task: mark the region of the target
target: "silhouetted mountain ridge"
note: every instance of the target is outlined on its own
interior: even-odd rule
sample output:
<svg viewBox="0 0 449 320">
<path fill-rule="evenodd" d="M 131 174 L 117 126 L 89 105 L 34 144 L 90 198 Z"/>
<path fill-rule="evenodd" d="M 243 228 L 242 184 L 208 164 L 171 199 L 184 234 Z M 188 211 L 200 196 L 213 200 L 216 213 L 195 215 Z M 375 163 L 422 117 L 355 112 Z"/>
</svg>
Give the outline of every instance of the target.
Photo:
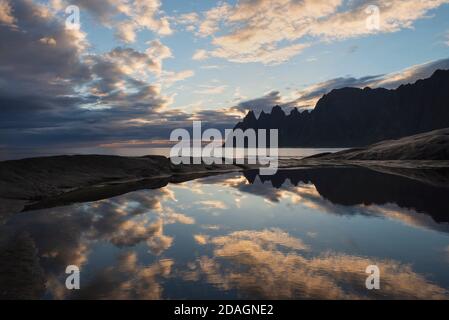
<svg viewBox="0 0 449 320">
<path fill-rule="evenodd" d="M 363 89 L 347 87 L 333 90 L 321 98 L 313 110 L 300 112 L 295 108 L 287 116 L 280 106 L 274 106 L 270 113 L 261 112 L 257 119 L 253 111 L 249 111 L 242 121 L 237 124 L 234 129 L 279 129 L 279 146 L 286 147 L 344 147 L 363 146 L 384 140 L 398 138 L 442 128 L 449 127 L 449 70 L 437 70 L 431 77 L 411 84 L 402 85 L 396 89 L 390 90 L 383 88 L 372 89 L 368 87 Z"/>
<path fill-rule="evenodd" d="M 320 195 L 334 204 L 348 206 L 361 205 L 378 205 L 395 204 L 402 208 L 410 209 L 430 215 L 435 222 L 449 222 L 449 217 L 447 209 L 447 198 L 449 194 L 449 189 L 435 186 L 400 176 L 386 174 L 363 168 L 308 168 L 310 169 L 281 170 L 272 176 L 260 176 L 257 170 L 244 171 L 244 176 L 250 184 L 255 184 L 257 176 L 263 184 L 269 180 L 274 188 L 288 188 L 287 180 L 294 186 L 312 183 Z M 445 176 L 449 173 L 447 168 L 423 170 L 421 171 L 432 176 L 432 172 Z M 348 210 L 348 215 L 353 211 Z"/>
</svg>

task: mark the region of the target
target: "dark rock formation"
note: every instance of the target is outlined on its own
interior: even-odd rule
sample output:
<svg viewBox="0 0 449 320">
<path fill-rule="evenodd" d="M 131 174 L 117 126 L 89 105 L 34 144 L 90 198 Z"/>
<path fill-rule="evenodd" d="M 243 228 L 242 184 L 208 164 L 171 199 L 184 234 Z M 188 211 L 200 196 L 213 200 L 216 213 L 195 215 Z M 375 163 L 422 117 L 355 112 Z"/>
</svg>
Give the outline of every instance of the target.
<svg viewBox="0 0 449 320">
<path fill-rule="evenodd" d="M 272 176 L 258 176 L 256 169 L 244 172 L 245 177 L 250 184 L 256 183 L 256 176 L 262 182 L 270 181 L 274 188 L 283 188 L 288 179 L 292 185 L 297 186 L 302 183 L 312 183 L 320 195 L 334 204 L 346 206 L 365 205 L 378 205 L 395 204 L 400 207 L 429 215 L 438 223 L 449 222 L 449 216 L 447 208 L 447 199 L 449 195 L 449 186 L 444 187 L 432 185 L 419 181 L 400 176 L 381 173 L 364 168 L 351 167 L 341 168 L 315 168 L 291 170 L 281 170 Z M 423 174 L 433 175 L 436 171 L 441 175 L 447 176 L 449 172 L 448 167 L 443 169 L 421 170 Z M 354 214 L 352 210 L 347 210 L 348 214 Z"/>
<path fill-rule="evenodd" d="M 341 152 L 314 155 L 309 159 L 332 160 L 380 160 L 384 161 L 389 160 L 449 160 L 449 128 L 445 128 L 402 138 L 394 140 L 383 141 L 363 148 L 348 149 Z"/>
<path fill-rule="evenodd" d="M 420 80 L 413 84 L 402 85 L 394 90 L 364 88 L 366 89 L 350 88 L 336 89 L 325 95 L 319 100 L 314 110 L 300 112 L 295 108 L 287 116 L 279 106 L 274 107 L 270 114 L 262 112 L 257 120 L 252 110 L 248 113 L 242 121 L 236 125 L 235 129 L 279 129 L 279 145 L 283 147 L 346 147 L 363 146 L 387 139 L 393 139 L 442 128 L 449 127 L 449 70 L 437 70 L 429 79 Z"/>
<path fill-rule="evenodd" d="M 0 246 L 0 300 L 28 300 L 41 298 L 45 291 L 45 280 L 44 273 L 40 265 L 39 259 L 36 246 L 29 234 L 21 233 L 7 241 L 5 245 Z"/>
</svg>

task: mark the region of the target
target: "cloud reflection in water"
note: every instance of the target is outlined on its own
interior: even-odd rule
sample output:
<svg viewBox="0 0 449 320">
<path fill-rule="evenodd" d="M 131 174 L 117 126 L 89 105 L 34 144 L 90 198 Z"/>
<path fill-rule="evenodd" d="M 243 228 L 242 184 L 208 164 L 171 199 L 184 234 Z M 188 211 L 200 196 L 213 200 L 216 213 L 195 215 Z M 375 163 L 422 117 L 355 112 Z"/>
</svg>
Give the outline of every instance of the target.
<svg viewBox="0 0 449 320">
<path fill-rule="evenodd" d="M 137 191 L 105 200 L 23 213 L 13 216 L 1 227 L 3 234 L 28 234 L 34 243 L 46 281 L 47 298 L 64 299 L 82 298 L 89 299 L 152 299 L 217 297 L 285 299 L 368 299 L 375 298 L 448 299 L 449 278 L 440 272 L 447 264 L 448 231 L 441 205 L 448 193 L 447 189 L 400 177 L 355 169 L 281 171 L 269 181 L 261 181 L 250 172 L 215 176 L 167 186 L 160 189 Z M 83 288 L 78 292 L 68 292 L 64 286 L 65 267 L 70 264 L 81 266 Z M 368 291 L 365 287 L 365 267 L 376 263 L 381 271 L 381 291 Z M 397 244 L 398 240 L 422 247 L 416 251 Z M 342 237 L 353 243 L 354 247 L 341 246 Z M 373 229 L 381 233 L 374 238 L 367 236 Z M 421 195 L 420 201 L 416 201 L 417 192 Z"/>
</svg>

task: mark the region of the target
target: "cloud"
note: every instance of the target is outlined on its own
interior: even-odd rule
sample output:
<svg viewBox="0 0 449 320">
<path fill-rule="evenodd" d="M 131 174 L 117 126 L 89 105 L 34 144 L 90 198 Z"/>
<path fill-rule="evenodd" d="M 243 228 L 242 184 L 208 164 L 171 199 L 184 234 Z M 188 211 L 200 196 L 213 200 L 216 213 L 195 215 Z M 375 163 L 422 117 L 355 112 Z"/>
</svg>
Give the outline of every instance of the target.
<svg viewBox="0 0 449 320">
<path fill-rule="evenodd" d="M 103 58 L 108 60 L 112 62 L 119 68 L 121 73 L 128 75 L 132 75 L 138 73 L 145 75 L 147 70 L 151 70 L 156 73 L 161 72 L 160 59 L 151 54 L 151 50 L 154 50 L 153 43 L 150 43 L 150 46 L 146 53 L 142 53 L 133 49 L 129 48 L 117 47 L 106 53 Z"/>
<path fill-rule="evenodd" d="M 362 210 L 366 210 L 366 212 L 373 215 L 387 218 L 392 220 L 399 221 L 404 224 L 412 227 L 425 229 L 432 230 L 436 230 L 442 232 L 448 232 L 449 230 L 447 226 L 443 224 L 436 222 L 432 217 L 427 214 L 404 208 L 401 208 L 397 205 L 393 204 L 389 204 L 383 206 L 375 205 L 364 207 L 366 206 L 361 206 Z"/>
<path fill-rule="evenodd" d="M 327 252 L 312 256 L 302 254 L 311 249 L 303 241 L 279 229 L 260 230 L 244 230 L 217 237 L 202 236 L 195 238 L 198 244 L 212 244 L 214 248 L 212 257 L 204 256 L 198 259 L 188 272 L 184 272 L 184 280 L 204 278 L 218 289 L 223 291 L 236 290 L 244 297 L 267 299 L 369 299 L 373 298 L 404 299 L 447 299 L 449 293 L 443 288 L 430 282 L 422 275 L 414 271 L 411 266 L 390 259 L 368 258 L 333 252 Z M 382 280 L 381 290 L 366 290 L 365 283 L 366 277 L 365 268 L 373 263 L 381 270 Z"/>
<path fill-rule="evenodd" d="M 296 44 L 289 46 L 279 47 L 270 45 L 262 46 L 257 49 L 251 49 L 244 51 L 239 51 L 234 48 L 228 48 L 223 46 L 209 53 L 212 57 L 224 58 L 232 62 L 245 63 L 254 63 L 258 62 L 269 65 L 276 65 L 285 62 L 302 51 L 310 45 L 308 44 Z M 203 57 L 206 58 L 207 54 Z"/>
<path fill-rule="evenodd" d="M 179 15 L 176 19 L 176 23 L 177 22 L 181 24 L 193 24 L 197 22 L 198 22 L 199 17 L 197 13 L 193 12 L 191 13 L 187 13 Z"/>
<path fill-rule="evenodd" d="M 445 58 L 447 59 L 442 59 L 428 62 L 410 67 L 398 72 L 388 74 L 383 76 L 379 81 L 376 81 L 370 86 L 375 87 L 384 87 L 390 89 L 395 88 L 403 84 L 412 83 L 420 79 L 424 79 L 430 77 L 437 69 L 448 70 L 449 68 L 449 58 Z"/>
<path fill-rule="evenodd" d="M 199 15 L 195 12 L 191 12 L 193 13 L 185 13 L 172 18 L 173 21 L 177 24 L 184 26 L 187 31 L 193 31 L 195 30 L 195 26 L 198 22 L 199 18 Z"/>
<path fill-rule="evenodd" d="M 449 69 L 449 59 L 442 59 L 413 66 L 400 71 L 381 75 L 374 75 L 357 78 L 351 77 L 341 77 L 332 79 L 319 83 L 311 85 L 303 89 L 298 91 L 299 98 L 292 103 L 298 106 L 309 107 L 314 107 L 319 98 L 333 90 L 346 87 L 351 87 L 362 88 L 366 87 L 377 88 L 395 89 L 403 84 L 413 83 L 420 79 L 424 79 L 430 77 L 436 70 L 441 69 L 445 70 Z"/>
<path fill-rule="evenodd" d="M 40 39 L 39 38 L 39 42 L 41 42 L 43 44 L 52 45 L 50 46 L 55 46 L 56 44 L 56 40 L 54 38 L 50 37 L 44 37 Z"/>
<path fill-rule="evenodd" d="M 66 29 L 63 21 L 53 14 L 47 6 L 27 0 L 18 0 L 9 2 L 2 2 L 2 6 L 11 8 L 2 12 L 2 20 L 7 15 L 14 24 L 0 24 L 0 115 L 0 144 L 9 146 L 35 146 L 44 145 L 48 148 L 59 145 L 66 145 L 76 146 L 102 144 L 106 142 L 146 139 L 151 137 L 167 139 L 172 128 L 190 125 L 188 119 L 193 115 L 177 110 L 165 110 L 162 117 L 160 113 L 173 101 L 173 97 L 164 96 L 161 92 L 161 83 L 171 84 L 194 75 L 190 69 L 178 72 L 163 70 L 163 61 L 173 56 L 171 50 L 159 40 L 154 40 L 147 43 L 147 50 L 141 51 L 126 47 L 116 47 L 101 54 L 91 52 L 85 35 L 82 31 Z M 107 15 L 107 7 L 101 14 Z M 95 5 L 86 1 L 86 5 Z"/>
<path fill-rule="evenodd" d="M 199 67 L 202 69 L 208 70 L 217 69 L 221 69 L 224 67 L 217 65 L 204 65 Z"/>
<path fill-rule="evenodd" d="M 321 21 L 311 26 L 310 33 L 312 35 L 324 37 L 326 39 L 344 39 L 378 33 L 387 33 L 396 32 L 406 28 L 412 28 L 415 21 L 421 19 L 426 18 L 429 11 L 449 2 L 448 0 L 397 0 L 395 1 L 381 0 L 375 1 L 363 1 L 346 11 L 336 13 Z M 368 10 L 368 6 L 373 6 L 379 11 L 379 28 L 367 28 L 367 18 L 371 15 L 376 14 L 374 11 Z"/>
<path fill-rule="evenodd" d="M 195 74 L 196 73 L 192 70 L 186 70 L 178 72 L 168 71 L 163 72 L 162 77 L 162 82 L 167 86 L 169 86 L 177 82 L 185 80 L 194 76 Z"/>
<path fill-rule="evenodd" d="M 199 24 L 197 32 L 199 36 L 203 37 L 211 35 L 220 30 L 219 24 L 222 19 L 228 15 L 231 11 L 231 6 L 226 3 L 220 3 L 218 6 L 211 9 L 204 13 L 204 18 Z"/>
<path fill-rule="evenodd" d="M 135 42 L 137 36 L 134 23 L 129 21 L 125 21 L 125 22 L 118 23 L 117 27 L 116 36 L 118 38 L 124 42 L 129 43 Z"/>
<path fill-rule="evenodd" d="M 198 234 L 197 234 L 193 236 L 195 241 L 199 244 L 202 245 L 203 245 L 207 244 L 208 240 L 209 237 L 204 235 Z"/>
<path fill-rule="evenodd" d="M 291 97 L 282 96 L 279 91 L 273 91 L 259 98 L 247 100 L 238 103 L 234 108 L 244 112 L 251 109 L 257 113 L 261 111 L 270 112 L 273 106 L 279 105 L 285 109 L 289 109 L 293 107 L 304 108 L 314 108 L 320 98 L 333 90 L 347 87 L 364 88 L 364 87 L 394 89 L 404 84 L 414 83 L 418 80 L 430 77 L 436 70 L 441 69 L 445 70 L 449 69 L 449 58 L 447 58 L 416 65 L 397 72 L 377 75 L 371 75 L 357 78 L 348 76 L 346 77 L 338 77 L 321 82 L 309 85 L 302 89 L 298 90 Z"/>
<path fill-rule="evenodd" d="M 443 60 L 413 67 L 405 72 L 395 74 L 388 80 L 388 75 L 380 75 L 377 79 L 347 78 L 332 79 L 326 83 L 314 84 L 287 97 L 276 91 L 255 99 L 239 102 L 229 108 L 196 111 L 188 113 L 180 109 L 169 109 L 176 96 L 163 94 L 164 87 L 193 76 L 193 70 L 164 70 L 164 62 L 173 56 L 171 49 L 158 39 L 146 43 L 146 48 L 139 50 L 124 46 L 115 47 L 99 54 L 91 50 L 85 33 L 81 30 L 66 30 L 62 17 L 51 10 L 63 10 L 66 1 L 52 1 L 52 7 L 27 0 L 8 1 L 0 0 L 1 9 L 0 26 L 0 144 L 8 148 L 15 146 L 44 146 L 48 148 L 58 146 L 92 146 L 131 141 L 145 141 L 149 139 L 166 140 L 173 128 L 191 127 L 192 119 L 202 120 L 208 127 L 212 122 L 218 129 L 231 128 L 240 117 L 245 109 L 255 105 L 258 110 L 267 110 L 276 104 L 286 107 L 301 106 L 313 107 L 313 103 L 324 92 L 343 85 L 371 85 L 393 86 L 412 78 L 424 75 L 435 67 L 443 67 L 447 65 Z M 76 4 L 93 14 L 101 23 L 117 29 L 117 21 L 125 23 L 130 20 L 136 9 L 130 6 L 138 1 L 125 2 L 113 0 L 106 0 L 95 2 L 77 0 Z M 255 48 L 258 61 L 271 64 L 286 60 L 299 49 L 291 40 L 274 41 L 263 41 Z M 231 16 L 231 12 L 237 14 L 234 7 L 224 4 L 218 10 L 210 13 L 210 22 L 216 19 L 218 26 L 239 21 L 244 22 L 244 16 Z M 231 27 L 227 33 L 217 32 L 213 24 L 203 25 L 202 35 L 213 40 L 234 32 Z M 224 93 L 227 87 L 218 85 L 198 87 L 195 94 L 208 95 Z M 158 1 L 147 1 L 155 15 L 152 19 L 160 20 L 164 15 Z M 243 60 L 250 59 L 252 53 L 245 53 L 246 48 L 235 56 L 223 53 L 231 59 Z M 182 18 L 190 23 L 202 24 L 205 19 L 191 15 Z M 216 45 L 211 51 L 202 52 L 208 55 L 220 54 L 220 47 Z M 270 46 L 278 46 L 278 50 L 273 53 Z M 251 2 L 250 7 L 258 2 Z M 122 14 L 125 19 L 118 19 Z"/>
<path fill-rule="evenodd" d="M 150 57 L 156 62 L 156 66 L 155 70 L 160 74 L 162 70 L 162 64 L 163 60 L 174 57 L 173 56 L 172 52 L 169 47 L 164 45 L 160 40 L 153 40 L 147 43 L 149 47 L 146 50 L 146 54 Z"/>
<path fill-rule="evenodd" d="M 218 57 L 239 63 L 258 62 L 265 64 L 278 64 L 286 61 L 298 54 L 313 43 L 346 39 L 381 33 L 390 33 L 413 27 L 414 22 L 427 17 L 430 11 L 448 2 L 449 0 L 399 0 L 393 1 L 387 0 L 365 1 L 323 0 L 281 0 L 277 1 L 265 0 L 243 0 L 234 5 L 222 3 L 204 13 L 197 24 L 196 34 L 202 37 L 211 37 L 211 43 L 215 48 L 206 53 L 202 53 L 201 57 Z M 376 10 L 367 10 L 368 6 L 379 9 L 380 16 L 378 28 L 373 28 L 366 22 L 375 18 Z"/>
<path fill-rule="evenodd" d="M 216 86 L 204 85 L 200 85 L 202 86 L 198 86 L 202 89 L 195 90 L 194 93 L 204 95 L 211 95 L 223 93 L 227 87 L 226 85 Z"/>
<path fill-rule="evenodd" d="M 290 249 L 304 251 L 308 251 L 309 247 L 302 242 L 304 241 L 291 236 L 287 233 L 277 228 L 272 229 L 267 229 L 260 231 L 252 231 L 246 230 L 233 232 L 227 236 L 219 236 L 212 239 L 211 242 L 215 244 L 215 245 L 224 246 L 229 238 L 236 238 L 240 239 L 244 241 L 250 241 L 254 242 L 263 246 L 268 244 L 282 247 Z"/>
<path fill-rule="evenodd" d="M 282 104 L 282 99 L 281 95 L 279 91 L 272 91 L 259 98 L 252 99 L 243 101 L 239 103 L 236 107 L 236 109 L 244 111 L 249 110 L 253 110 L 254 112 L 259 113 L 262 111 L 269 112 L 273 106 Z"/>
<path fill-rule="evenodd" d="M 92 277 L 80 291 L 74 293 L 72 298 L 91 300 L 100 298 L 104 299 L 119 300 L 135 300 L 139 299 L 146 300 L 156 300 L 163 299 L 163 280 L 171 275 L 174 261 L 170 259 L 159 259 L 148 265 L 139 263 L 138 253 L 131 251 L 127 251 L 120 254 L 115 262 L 109 267 L 100 270 L 92 275 Z M 68 290 L 64 290 L 67 294 Z"/>
<path fill-rule="evenodd" d="M 4 25 L 14 26 L 14 24 L 16 20 L 12 14 L 12 9 L 9 0 L 0 0 L 0 24 L 6 24 Z"/>
<path fill-rule="evenodd" d="M 241 112 L 232 108 L 220 108 L 222 109 L 208 110 L 195 110 L 195 112 L 189 116 L 189 120 L 191 121 L 195 120 L 204 122 L 202 124 L 204 128 L 215 128 L 219 130 L 230 129 L 245 115 Z M 189 125 L 191 128 L 191 123 Z"/>
<path fill-rule="evenodd" d="M 169 18 L 164 13 L 161 9 L 161 4 L 160 0 L 131 0 L 127 1 L 119 0 L 98 0 L 94 1 L 86 0 L 77 0 L 67 1 L 63 0 L 53 7 L 57 10 L 61 10 L 70 5 L 75 5 L 92 14 L 101 23 L 107 27 L 116 29 L 116 34 L 117 38 L 127 43 L 135 42 L 137 37 L 137 33 L 143 30 L 149 30 L 160 36 L 171 35 L 173 31 L 170 26 Z"/>
<path fill-rule="evenodd" d="M 227 208 L 226 204 L 222 201 L 216 200 L 203 200 L 205 201 L 200 201 L 196 203 L 201 206 L 203 209 L 218 209 L 223 210 L 227 209 Z"/>
<path fill-rule="evenodd" d="M 325 81 L 311 85 L 297 92 L 299 98 L 290 103 L 299 107 L 313 108 L 316 104 L 319 99 L 324 95 L 335 89 L 347 87 L 357 87 L 361 88 L 372 85 L 374 81 L 378 80 L 381 76 L 368 76 L 359 78 L 349 77 L 341 77 L 335 78 Z"/>
<path fill-rule="evenodd" d="M 78 31 L 67 30 L 60 24 L 49 16 L 44 7 L 25 0 L 20 0 L 9 3 L 9 14 L 14 14 L 13 19 L 17 25 L 0 25 L 0 36 L 2 40 L 0 44 L 0 79 L 8 79 L 2 86 L 1 90 L 12 95 L 26 93 L 30 95 L 46 93 L 49 97 L 57 95 L 74 93 L 72 83 L 84 83 L 90 79 L 89 68 L 80 61 L 79 57 L 86 47 L 85 34 Z"/>
<path fill-rule="evenodd" d="M 67 290 L 65 284 L 57 277 L 53 275 L 48 276 L 46 286 L 53 299 L 92 299 L 117 299 L 124 300 L 128 299 L 132 300 L 143 299 L 163 299 L 163 279 L 169 277 L 172 271 L 174 261 L 170 259 L 160 259 L 150 264 L 146 265 L 139 262 L 138 254 L 133 251 L 126 251 L 120 253 L 115 261 L 112 261 L 111 265 L 94 272 L 88 282 L 86 282 L 82 289 L 75 292 Z"/>
<path fill-rule="evenodd" d="M 168 100 L 160 95 L 160 91 L 158 86 L 150 83 L 151 71 L 159 75 L 161 62 L 153 60 L 151 56 L 147 53 L 142 53 L 130 48 L 124 48 L 118 47 L 105 54 L 91 56 L 85 60 L 90 65 L 94 80 L 90 82 L 87 91 L 94 100 L 93 103 L 83 106 L 91 108 L 100 107 L 127 109 L 132 108 L 139 113 L 143 113 L 145 109 L 155 111 L 163 107 Z"/>
<path fill-rule="evenodd" d="M 314 62 L 318 61 L 319 60 L 315 57 L 309 57 L 311 58 L 307 58 L 306 61 L 307 62 L 311 63 Z"/>
<path fill-rule="evenodd" d="M 139 221 L 127 220 L 122 223 L 117 231 L 109 240 L 113 244 L 119 247 L 126 246 L 133 246 L 141 242 L 148 241 L 149 247 L 159 253 L 168 248 L 172 242 L 172 238 L 163 235 L 163 225 L 161 219 L 153 223 L 149 223 L 146 221 Z M 156 247 L 155 243 L 164 243 L 160 246 Z"/>
<path fill-rule="evenodd" d="M 193 60 L 203 60 L 208 58 L 208 54 L 206 50 L 200 49 L 197 49 L 192 57 Z"/>
<path fill-rule="evenodd" d="M 104 242 L 121 249 L 142 245 L 147 247 L 152 254 L 159 255 L 170 247 L 174 239 L 164 233 L 164 225 L 178 223 L 185 224 L 193 224 L 196 220 L 186 215 L 175 212 L 169 208 L 165 208 L 164 201 L 171 200 L 173 196 L 168 189 L 155 189 L 121 196 L 88 204 L 83 204 L 66 207 L 65 209 L 50 209 L 38 216 L 30 215 L 11 226 L 13 232 L 20 232 L 24 230 L 35 239 L 40 255 L 46 259 L 47 275 L 59 272 L 64 272 L 66 266 L 72 263 L 81 267 L 88 261 L 91 248 L 92 240 Z M 48 233 L 52 233 L 52 239 L 40 235 Z"/>
<path fill-rule="evenodd" d="M 195 223 L 194 219 L 165 206 L 166 202 L 176 200 L 173 192 L 167 188 L 133 192 L 105 200 L 45 210 L 39 215 L 24 215 L 23 219 L 9 222 L 8 226 L 13 234 L 25 232 L 34 240 L 45 274 L 48 291 L 55 299 L 70 298 L 84 298 L 97 299 L 101 297 L 115 299 L 161 299 L 163 284 L 157 280 L 170 275 L 174 260 L 157 257 L 173 245 L 174 238 L 165 234 L 164 225 L 176 223 L 189 224 Z M 81 268 L 90 263 L 97 244 L 103 243 L 115 248 L 119 253 L 116 260 L 111 260 L 106 267 L 102 267 L 91 274 L 80 290 L 76 292 L 66 290 L 60 275 L 64 274 L 67 265 L 74 264 Z M 146 257 L 155 257 L 150 262 L 132 250 L 136 249 Z M 45 234 L 53 237 L 41 236 Z"/>
</svg>

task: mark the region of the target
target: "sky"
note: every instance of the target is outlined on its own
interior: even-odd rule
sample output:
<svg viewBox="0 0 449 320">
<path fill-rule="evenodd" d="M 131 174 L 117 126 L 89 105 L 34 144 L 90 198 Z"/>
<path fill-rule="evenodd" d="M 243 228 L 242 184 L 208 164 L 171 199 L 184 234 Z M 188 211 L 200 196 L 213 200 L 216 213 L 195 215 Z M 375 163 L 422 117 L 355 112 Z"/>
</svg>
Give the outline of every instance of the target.
<svg viewBox="0 0 449 320">
<path fill-rule="evenodd" d="M 312 109 L 320 97 L 333 89 L 344 87 L 383 87 L 391 89 L 429 76 L 437 69 L 449 69 L 449 0 L 250 0 L 228 1 L 180 0 L 0 0 L 0 151 L 20 147 L 49 148 L 53 147 L 136 146 L 153 146 L 165 144 L 174 128 L 191 128 L 193 120 L 202 120 L 204 127 L 231 128 L 250 110 L 269 112 L 274 105 L 281 105 L 288 114 L 290 108 Z M 73 7 L 79 10 L 79 26 L 74 16 Z"/>
</svg>

